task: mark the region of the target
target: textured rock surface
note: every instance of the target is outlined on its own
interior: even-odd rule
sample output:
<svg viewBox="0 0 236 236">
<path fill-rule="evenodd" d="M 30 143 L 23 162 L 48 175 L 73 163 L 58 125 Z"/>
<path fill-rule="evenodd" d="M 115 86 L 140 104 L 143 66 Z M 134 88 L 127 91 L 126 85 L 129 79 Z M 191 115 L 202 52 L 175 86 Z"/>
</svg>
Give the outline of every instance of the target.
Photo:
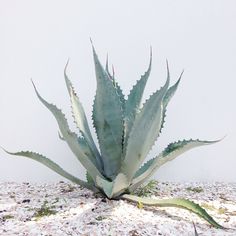
<svg viewBox="0 0 236 236">
<path fill-rule="evenodd" d="M 40 235 L 44 236 L 65 235 L 70 235 L 74 236 L 81 235 L 129 235 L 133 236 L 144 235 L 166 235 L 181 236 L 194 235 L 193 221 L 195 224 L 199 235 L 236 235 L 236 183 L 227 184 L 223 183 L 159 183 L 152 189 L 152 197 L 162 198 L 169 197 L 184 197 L 193 200 L 201 205 L 221 224 L 230 229 L 224 230 L 215 229 L 193 214 L 183 209 L 169 208 L 147 207 L 140 209 L 135 205 L 122 200 L 118 201 L 112 201 L 94 196 L 92 192 L 82 189 L 78 186 L 65 182 L 42 184 L 5 182 L 0 184 L 0 236 L 26 235 L 33 236 Z"/>
</svg>

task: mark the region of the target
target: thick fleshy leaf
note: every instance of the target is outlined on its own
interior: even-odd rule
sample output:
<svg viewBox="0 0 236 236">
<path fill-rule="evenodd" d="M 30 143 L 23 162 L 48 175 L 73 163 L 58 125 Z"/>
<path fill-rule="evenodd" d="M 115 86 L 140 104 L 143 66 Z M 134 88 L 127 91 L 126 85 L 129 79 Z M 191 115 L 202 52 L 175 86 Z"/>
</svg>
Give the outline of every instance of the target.
<svg viewBox="0 0 236 236">
<path fill-rule="evenodd" d="M 122 111 L 122 117 L 124 117 L 125 104 L 126 102 L 125 97 L 121 88 L 117 82 L 116 82 L 114 78 L 114 85 L 116 89 L 118 95 L 120 99 Z"/>
<path fill-rule="evenodd" d="M 131 129 L 133 125 L 135 118 L 140 109 L 143 95 L 145 87 L 151 71 L 152 59 L 152 52 L 150 49 L 150 60 L 148 69 L 141 77 L 133 87 L 128 96 L 128 98 L 125 104 L 125 118 L 124 143 L 124 149 L 127 145 L 127 143 Z"/>
<path fill-rule="evenodd" d="M 113 79 L 113 77 L 110 72 L 109 69 L 108 55 L 107 53 L 106 64 L 106 65 L 105 69 L 110 79 Z"/>
<path fill-rule="evenodd" d="M 96 191 L 96 188 L 91 184 L 79 179 L 76 177 L 70 174 L 63 169 L 57 164 L 51 160 L 40 154 L 33 152 L 28 151 L 14 152 L 10 152 L 3 149 L 6 152 L 11 155 L 22 156 L 27 157 L 36 161 L 37 161 L 46 166 L 55 172 L 67 179 L 73 182 L 93 191 Z"/>
<path fill-rule="evenodd" d="M 68 63 L 67 63 L 65 68 L 64 73 L 65 80 L 70 97 L 72 112 L 75 122 L 78 128 L 82 134 L 85 139 L 86 142 L 91 150 L 90 152 L 94 157 L 92 158 L 96 159 L 96 165 L 101 173 L 103 172 L 103 163 L 101 157 L 92 137 L 87 120 L 83 107 L 79 100 L 78 96 L 76 94 L 72 84 L 67 75 L 66 72 L 67 67 Z"/>
<path fill-rule="evenodd" d="M 78 138 L 76 134 L 70 130 L 70 129 L 64 114 L 54 105 L 49 103 L 41 97 L 36 88 L 34 84 L 35 91 L 39 99 L 51 112 L 54 116 L 57 121 L 60 131 L 61 134 L 63 138 L 67 143 L 71 150 L 75 155 L 77 158 L 90 174 L 94 180 L 95 181 L 97 175 L 99 175 L 102 179 L 102 175 L 97 168 L 93 163 L 86 155 L 83 151 L 78 142 Z"/>
<path fill-rule="evenodd" d="M 163 99 L 167 91 L 169 84 L 169 74 L 168 72 L 167 80 L 165 84 L 161 89 L 157 91 L 152 95 L 150 97 L 143 106 L 142 110 L 138 113 L 135 120 L 131 131 L 129 137 L 126 150 L 124 162 L 123 160 L 122 165 L 121 171 L 127 176 L 129 180 L 131 180 L 140 166 L 143 162 L 146 156 L 155 142 L 159 134 L 161 128 L 163 115 Z"/>
<path fill-rule="evenodd" d="M 145 205 L 155 206 L 162 207 L 174 207 L 183 208 L 192 212 L 196 214 L 207 221 L 210 224 L 217 228 L 219 228 L 223 229 L 224 227 L 217 223 L 204 209 L 197 204 L 189 200 L 180 198 L 168 199 L 163 199 L 161 200 L 148 198 L 144 198 L 132 195 L 126 194 L 125 194 L 121 197 L 124 199 L 137 203 L 141 202 L 142 203 Z"/>
<path fill-rule="evenodd" d="M 65 141 L 65 140 L 62 136 L 59 130 L 58 132 L 58 136 L 60 140 Z"/>
<path fill-rule="evenodd" d="M 78 137 L 78 142 L 80 147 L 83 151 L 86 156 L 88 156 L 88 157 L 94 164 L 95 165 L 97 164 L 96 161 L 94 157 L 94 155 L 91 149 L 88 145 L 85 139 L 83 138 L 85 137 Z M 59 131 L 58 134 L 59 138 L 63 141 L 65 141 L 65 140 L 60 133 Z"/>
<path fill-rule="evenodd" d="M 86 172 L 86 178 L 87 182 L 94 185 L 94 182 L 92 178 L 89 174 L 87 170 Z"/>
<path fill-rule="evenodd" d="M 183 70 L 182 72 L 179 77 L 179 78 L 175 84 L 169 88 L 167 92 L 164 97 L 163 102 L 163 106 L 166 107 L 171 99 L 175 93 L 181 80 L 182 76 L 184 72 Z"/>
<path fill-rule="evenodd" d="M 102 66 L 93 47 L 94 62 L 95 66 L 97 83 L 97 87 L 96 94 L 93 107 L 93 121 L 96 131 L 99 143 L 104 165 L 104 172 L 106 176 L 111 179 L 114 179 L 118 172 L 121 164 L 122 146 L 123 126 L 122 105 L 118 94 L 112 80 L 110 80 L 108 75 Z"/>
<path fill-rule="evenodd" d="M 164 121 L 166 114 L 167 106 L 169 102 L 174 95 L 178 87 L 180 81 L 182 77 L 184 71 L 183 71 L 180 76 L 176 83 L 174 85 L 169 88 L 166 94 L 163 99 L 163 116 L 162 123 L 160 131 L 161 132 L 164 126 L 165 119 Z"/>
<path fill-rule="evenodd" d="M 96 186 L 98 186 L 105 195 L 109 198 L 111 198 L 112 195 L 113 181 L 108 181 L 104 179 L 99 177 L 100 176 L 97 176 L 96 181 Z"/>
<path fill-rule="evenodd" d="M 78 137 L 78 142 L 81 149 L 86 156 L 92 161 L 95 166 L 97 166 L 97 162 L 94 154 L 90 147 L 86 141 L 84 137 Z M 100 172 L 100 169 L 99 170 Z"/>
<path fill-rule="evenodd" d="M 121 194 L 128 188 L 129 184 L 129 183 L 126 176 L 122 173 L 119 173 L 113 181 L 109 182 L 103 179 L 101 179 L 98 175 L 96 182 L 97 186 L 101 188 L 104 192 L 107 197 L 110 198 L 114 198 L 120 195 Z"/>
<path fill-rule="evenodd" d="M 122 112 L 124 113 L 125 108 L 125 104 L 126 102 L 125 97 L 121 88 L 117 82 L 116 81 L 114 72 L 114 68 L 113 67 L 113 72 L 112 76 L 109 70 L 108 61 L 108 57 L 107 55 L 106 66 L 106 71 L 108 76 L 113 82 L 113 84 L 116 89 L 116 91 L 119 96 L 122 107 Z M 123 113 L 123 117 L 124 115 Z"/>
<path fill-rule="evenodd" d="M 165 163 L 174 159 L 183 153 L 193 148 L 205 145 L 213 144 L 221 140 L 213 141 L 208 141 L 194 140 L 190 139 L 192 140 L 184 140 L 172 143 L 171 143 L 165 148 L 163 152 L 162 152 L 156 157 L 148 161 L 137 171 L 134 179 L 130 188 L 131 191 L 135 190 L 138 187 L 154 174 L 158 168 L 159 168 Z"/>
</svg>

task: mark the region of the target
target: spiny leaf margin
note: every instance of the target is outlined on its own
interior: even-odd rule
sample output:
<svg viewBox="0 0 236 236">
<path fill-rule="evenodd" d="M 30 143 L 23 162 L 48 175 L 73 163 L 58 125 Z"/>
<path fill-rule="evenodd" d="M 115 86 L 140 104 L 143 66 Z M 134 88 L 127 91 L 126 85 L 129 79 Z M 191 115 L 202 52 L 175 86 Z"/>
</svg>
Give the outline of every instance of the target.
<svg viewBox="0 0 236 236">
<path fill-rule="evenodd" d="M 137 203 L 141 202 L 145 205 L 153 206 L 166 207 L 174 207 L 183 208 L 188 210 L 196 214 L 208 222 L 208 223 L 217 228 L 223 229 L 225 228 L 218 223 L 207 213 L 205 209 L 203 209 L 200 205 L 195 203 L 192 201 L 185 199 L 181 198 L 165 199 L 158 200 L 160 199 L 158 199 L 144 198 L 132 195 L 126 194 L 125 193 L 122 197 L 122 199 L 128 200 Z"/>
<path fill-rule="evenodd" d="M 29 158 L 41 163 L 60 175 L 69 180 L 84 187 L 93 191 L 97 191 L 97 190 L 94 185 L 91 185 L 91 184 L 79 179 L 79 178 L 76 177 L 67 172 L 63 169 L 57 164 L 51 160 L 47 158 L 41 154 L 35 152 L 27 151 L 14 152 L 10 152 L 2 148 L 5 152 L 11 155 L 28 157 Z"/>
</svg>

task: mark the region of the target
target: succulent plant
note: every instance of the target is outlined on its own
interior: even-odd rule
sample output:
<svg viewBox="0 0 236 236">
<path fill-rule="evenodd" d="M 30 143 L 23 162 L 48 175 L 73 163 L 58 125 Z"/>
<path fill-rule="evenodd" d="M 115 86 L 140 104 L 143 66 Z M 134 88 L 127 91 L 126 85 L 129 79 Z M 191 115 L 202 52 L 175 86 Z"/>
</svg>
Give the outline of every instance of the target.
<svg viewBox="0 0 236 236">
<path fill-rule="evenodd" d="M 134 85 L 126 99 L 120 87 L 116 81 L 114 75 L 109 72 L 107 59 L 105 69 L 101 64 L 92 44 L 95 67 L 97 84 L 96 94 L 94 101 L 92 119 L 99 143 L 100 151 L 98 150 L 92 137 L 84 110 L 75 91 L 73 86 L 66 73 L 67 64 L 64 71 L 65 81 L 70 98 L 73 117 L 80 133 L 78 134 L 70 130 L 68 123 L 62 111 L 42 98 L 33 84 L 36 93 L 39 99 L 51 112 L 54 116 L 58 124 L 60 132 L 60 138 L 67 143 L 73 153 L 87 171 L 86 177 L 87 181 L 82 180 L 72 175 L 64 170 L 56 163 L 42 155 L 34 152 L 27 151 L 15 152 L 6 152 L 13 155 L 28 157 L 41 163 L 71 181 L 95 192 L 99 192 L 110 199 L 125 199 L 130 201 L 147 205 L 152 205 L 184 208 L 197 214 L 214 226 L 218 228 L 223 228 L 202 208 L 197 204 L 189 200 L 180 198 L 172 199 L 160 199 L 162 200 L 144 198 L 133 195 L 134 190 L 146 181 L 165 163 L 172 160 L 181 154 L 195 147 L 211 144 L 218 141 L 184 140 L 170 143 L 160 154 L 144 163 L 146 157 L 162 130 L 167 106 L 175 92 L 179 84 L 182 74 L 174 85 L 170 86 L 170 76 L 167 62 L 167 78 L 165 84 L 158 90 L 154 93 L 142 104 L 142 98 L 145 86 L 151 71 L 152 59 L 152 52 L 150 52 L 150 60 L 148 69 Z"/>
</svg>

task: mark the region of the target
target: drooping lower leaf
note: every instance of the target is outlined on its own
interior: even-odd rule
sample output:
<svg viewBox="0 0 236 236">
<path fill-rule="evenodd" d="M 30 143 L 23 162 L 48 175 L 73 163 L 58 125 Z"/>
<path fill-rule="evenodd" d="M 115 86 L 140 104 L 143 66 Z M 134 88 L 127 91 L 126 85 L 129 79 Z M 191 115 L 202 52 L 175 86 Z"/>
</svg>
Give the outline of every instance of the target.
<svg viewBox="0 0 236 236">
<path fill-rule="evenodd" d="M 78 142 L 78 138 L 76 134 L 72 132 L 71 131 L 68 124 L 64 114 L 54 105 L 49 103 L 41 97 L 36 88 L 34 84 L 35 91 L 39 99 L 51 112 L 54 116 L 57 121 L 60 131 L 64 139 L 67 143 L 71 150 L 75 155 L 81 163 L 89 172 L 94 180 L 95 181 L 97 175 L 101 176 L 102 179 L 103 177 L 102 175 L 97 168 L 93 163 L 85 154 L 80 146 Z"/>
<path fill-rule="evenodd" d="M 96 166 L 102 174 L 103 170 L 103 164 L 101 156 L 98 151 L 91 134 L 86 116 L 82 105 L 79 100 L 78 96 L 76 94 L 72 84 L 67 75 L 66 72 L 67 67 L 68 63 L 67 64 L 65 68 L 64 73 L 65 80 L 70 97 L 72 112 L 75 122 L 78 128 L 82 134 L 85 139 L 86 142 L 90 149 L 91 149 L 90 154 L 94 156 L 94 158 L 96 161 Z"/>
<path fill-rule="evenodd" d="M 183 208 L 192 212 L 196 214 L 207 221 L 210 224 L 217 228 L 223 229 L 224 227 L 222 226 L 213 219 L 206 211 L 206 210 L 201 207 L 197 204 L 189 200 L 180 198 L 168 199 L 162 199 L 162 200 L 147 198 L 142 198 L 137 196 L 126 194 L 125 194 L 121 197 L 124 199 L 137 203 L 141 202 L 142 203 L 145 205 L 155 206 L 162 207 L 174 207 Z"/>
<path fill-rule="evenodd" d="M 193 148 L 200 146 L 212 144 L 218 142 L 219 140 L 215 141 L 211 141 L 193 140 L 184 140 L 172 143 L 171 143 L 156 157 L 148 161 L 137 171 L 134 179 L 130 188 L 131 192 L 143 183 L 155 173 L 157 169 L 161 167 L 165 163 L 174 159 L 183 153 Z"/>
<path fill-rule="evenodd" d="M 4 148 L 4 151 L 11 155 L 22 156 L 27 157 L 36 161 L 37 161 L 46 166 L 55 172 L 67 179 L 73 182 L 93 191 L 97 191 L 94 185 L 91 184 L 79 179 L 76 177 L 70 174 L 63 169 L 57 164 L 51 160 L 40 154 L 34 152 L 26 151 L 16 152 L 12 152 L 6 151 Z"/>
<path fill-rule="evenodd" d="M 78 143 L 82 151 L 91 161 L 91 163 L 92 161 L 94 165 L 97 166 L 97 161 L 93 152 L 84 137 L 79 137 L 77 138 L 78 142 Z M 99 170 L 100 172 L 100 168 L 98 168 Z"/>
<path fill-rule="evenodd" d="M 94 154 L 91 149 L 88 145 L 85 139 L 83 138 L 85 137 L 78 137 L 78 140 L 77 138 L 80 147 L 83 152 L 91 161 L 96 167 L 97 163 L 96 160 L 94 156 Z M 65 140 L 60 133 L 59 131 L 58 133 L 58 137 L 59 135 L 60 140 L 65 141 Z"/>
</svg>

